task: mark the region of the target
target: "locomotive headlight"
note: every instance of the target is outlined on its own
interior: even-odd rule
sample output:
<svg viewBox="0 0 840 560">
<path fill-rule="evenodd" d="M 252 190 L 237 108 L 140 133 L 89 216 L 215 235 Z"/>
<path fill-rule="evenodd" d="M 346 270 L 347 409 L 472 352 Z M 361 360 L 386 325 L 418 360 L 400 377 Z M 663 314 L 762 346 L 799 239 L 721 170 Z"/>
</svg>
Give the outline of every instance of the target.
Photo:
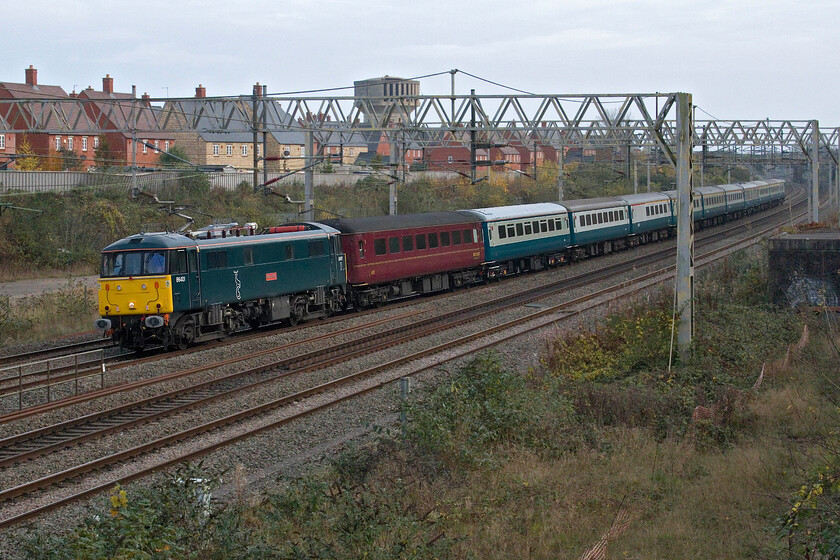
<svg viewBox="0 0 840 560">
<path fill-rule="evenodd" d="M 130 310 L 131 309 L 135 309 L 135 302 L 131 301 L 133 302 L 129 302 L 128 306 Z"/>
<path fill-rule="evenodd" d="M 141 289 L 146 290 L 147 287 L 145 283 L 141 284 Z"/>
</svg>

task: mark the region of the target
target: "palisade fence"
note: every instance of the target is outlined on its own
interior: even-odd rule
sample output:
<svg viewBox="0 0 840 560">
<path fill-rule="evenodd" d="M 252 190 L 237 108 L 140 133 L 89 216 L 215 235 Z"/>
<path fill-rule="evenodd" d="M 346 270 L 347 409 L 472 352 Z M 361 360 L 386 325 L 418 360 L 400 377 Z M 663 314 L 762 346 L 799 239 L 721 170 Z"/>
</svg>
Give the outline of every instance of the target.
<svg viewBox="0 0 840 560">
<path fill-rule="evenodd" d="M 207 177 L 212 188 L 235 190 L 242 185 L 249 188 L 253 187 L 253 173 L 233 172 L 164 171 L 138 172 L 135 179 L 130 172 L 36 171 L 13 171 L 0 171 L 0 194 L 19 192 L 33 193 L 42 192 L 60 192 L 79 188 L 112 189 L 131 190 L 134 179 L 138 188 L 148 192 L 157 192 L 162 188 L 176 184 L 178 180 L 186 175 L 201 173 Z M 365 171 L 343 171 L 334 173 L 315 173 L 315 186 L 328 186 L 352 185 L 367 177 L 376 177 L 389 181 L 387 174 Z M 441 171 L 425 171 L 406 174 L 406 182 L 421 177 L 455 179 L 459 176 L 455 172 Z M 303 184 L 304 176 L 298 173 L 283 178 L 272 184 L 273 188 L 279 185 Z M 269 172 L 266 179 L 270 180 L 288 173 Z M 259 181 L 264 181 L 262 171 L 259 175 Z"/>
</svg>

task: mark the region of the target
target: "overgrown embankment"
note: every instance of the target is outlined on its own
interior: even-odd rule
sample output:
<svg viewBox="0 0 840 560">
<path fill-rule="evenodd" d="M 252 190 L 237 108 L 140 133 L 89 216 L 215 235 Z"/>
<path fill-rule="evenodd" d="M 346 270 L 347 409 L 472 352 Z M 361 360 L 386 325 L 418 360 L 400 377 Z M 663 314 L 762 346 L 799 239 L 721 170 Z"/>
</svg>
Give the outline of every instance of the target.
<svg viewBox="0 0 840 560">
<path fill-rule="evenodd" d="M 760 262 L 735 256 L 698 286 L 697 335 L 692 359 L 668 369 L 671 330 L 670 298 L 609 317 L 596 331 L 568 334 L 546 346 L 542 365 L 527 372 L 511 371 L 494 354 L 480 356 L 407 405 L 404 435 L 388 436 L 345 452 L 329 467 L 289 483 L 284 491 L 214 506 L 208 515 L 191 480 L 213 477 L 192 466 L 150 490 L 115 488 L 104 511 L 61 536 L 35 531 L 25 552 L 32 558 L 429 558 L 598 558 L 602 549 L 608 558 L 810 558 L 838 555 L 840 495 L 837 321 L 833 315 L 800 315 L 774 309 L 764 300 L 766 272 Z M 241 479 L 241 475 L 226 473 L 226 481 Z"/>
</svg>

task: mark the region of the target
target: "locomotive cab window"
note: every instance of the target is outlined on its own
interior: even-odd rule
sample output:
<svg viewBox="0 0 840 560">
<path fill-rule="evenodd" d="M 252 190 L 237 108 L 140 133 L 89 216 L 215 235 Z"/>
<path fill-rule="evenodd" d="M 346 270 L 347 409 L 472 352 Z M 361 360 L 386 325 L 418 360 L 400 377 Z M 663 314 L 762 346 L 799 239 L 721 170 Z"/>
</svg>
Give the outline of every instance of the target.
<svg viewBox="0 0 840 560">
<path fill-rule="evenodd" d="M 249 247 L 245 247 L 243 251 L 243 264 L 247 266 L 254 264 L 253 253 L 253 248 Z"/>
<path fill-rule="evenodd" d="M 292 260 L 295 258 L 295 254 L 294 247 L 291 243 L 289 243 L 285 245 L 285 259 L 288 260 Z"/>
</svg>

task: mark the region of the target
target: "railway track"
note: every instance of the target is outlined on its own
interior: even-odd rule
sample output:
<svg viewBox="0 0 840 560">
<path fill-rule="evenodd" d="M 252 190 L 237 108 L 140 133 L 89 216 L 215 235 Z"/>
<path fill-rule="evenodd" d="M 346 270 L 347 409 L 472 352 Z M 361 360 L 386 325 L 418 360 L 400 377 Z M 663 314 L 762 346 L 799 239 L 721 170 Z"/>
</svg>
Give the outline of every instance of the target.
<svg viewBox="0 0 840 560">
<path fill-rule="evenodd" d="M 564 291 L 596 281 L 592 274 L 580 274 L 562 281 L 550 283 L 538 292 L 532 291 L 514 298 L 504 297 L 473 306 L 468 309 L 417 322 L 411 327 L 359 338 L 338 348 L 330 348 L 293 359 L 297 363 L 293 368 L 288 359 L 277 360 L 260 368 L 237 372 L 236 377 L 241 381 L 251 379 L 238 387 L 230 387 L 220 390 L 230 379 L 214 381 L 204 387 L 191 389 L 191 396 L 183 393 L 152 403 L 146 403 L 147 409 L 115 411 L 109 416 L 87 419 L 89 427 L 75 440 L 67 438 L 71 431 L 80 429 L 80 425 L 53 426 L 40 433 L 23 434 L 0 442 L 0 467 L 45 453 L 52 449 L 72 445 L 141 423 L 145 423 L 166 414 L 204 404 L 214 399 L 305 371 L 326 367 L 331 363 L 346 361 L 358 353 L 368 353 L 421 337 L 428 333 L 451 328 L 490 314 L 499 314 L 502 309 L 522 308 L 530 302 L 559 294 Z M 617 289 L 613 287 L 586 296 L 530 312 L 489 329 L 456 338 L 442 345 L 405 356 L 397 360 L 329 381 L 241 411 L 235 414 L 178 432 L 116 454 L 77 466 L 0 492 L 0 501 L 5 501 L 56 485 L 83 474 L 147 454 L 152 451 L 251 419 L 292 403 L 297 403 L 421 358 L 496 333 L 509 330 L 540 317 L 561 314 L 569 316 L 579 312 L 572 308 Z M 155 464 L 120 480 L 126 481 L 182 461 L 191 460 L 258 432 L 274 428 L 301 416 L 375 389 L 394 380 L 391 378 L 331 399 L 304 412 L 265 424 L 261 428 L 229 437 L 224 440 Z M 19 522 L 67 502 L 80 499 L 112 486 L 114 481 L 82 491 L 55 501 L 52 505 L 34 509 L 0 521 L 0 527 Z M 620 263 L 603 269 L 598 274 L 601 280 L 625 273 L 636 265 L 632 263 Z M 646 259 L 660 261 L 673 257 L 673 247 L 659 251 Z M 668 273 L 674 266 L 666 266 L 645 275 L 642 279 Z M 725 236 L 725 231 L 707 238 L 704 244 Z M 265 379 L 253 377 L 274 371 Z M 764 235 L 764 230 L 749 236 L 755 238 Z M 91 427 L 99 421 L 99 434 Z M 209 389 L 214 382 L 218 388 Z M 122 423 L 115 421 L 122 415 Z"/>
</svg>

